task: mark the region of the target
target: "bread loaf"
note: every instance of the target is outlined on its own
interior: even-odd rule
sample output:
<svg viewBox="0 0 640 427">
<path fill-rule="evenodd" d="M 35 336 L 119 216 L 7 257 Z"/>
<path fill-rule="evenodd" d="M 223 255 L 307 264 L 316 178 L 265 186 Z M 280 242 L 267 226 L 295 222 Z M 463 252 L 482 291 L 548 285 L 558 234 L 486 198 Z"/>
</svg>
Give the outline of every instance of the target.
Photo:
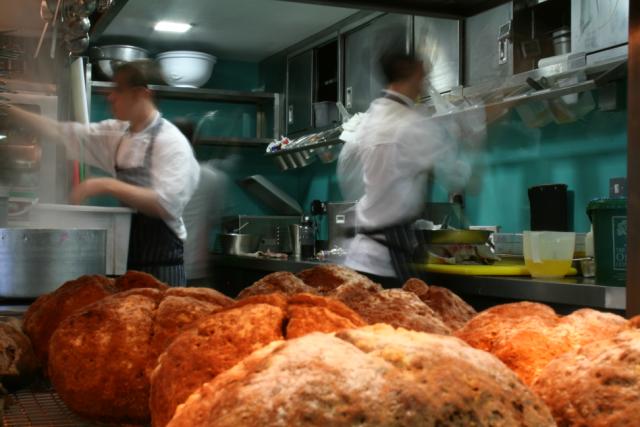
<svg viewBox="0 0 640 427">
<path fill-rule="evenodd" d="M 238 299 L 241 299 L 257 295 L 261 295 L 275 293 L 281 293 L 287 295 L 292 295 L 298 293 L 315 293 L 314 289 L 308 286 L 301 280 L 297 278 L 294 274 L 287 272 L 276 272 L 268 275 L 241 291 L 238 295 Z"/>
<path fill-rule="evenodd" d="M 551 426 L 555 425 L 544 403 L 519 381 L 517 377 L 497 359 L 490 354 L 471 348 L 456 338 L 394 329 L 385 324 L 340 332 L 335 335 L 315 333 L 289 341 L 277 341 L 257 351 L 197 390 L 179 407 L 169 427 L 236 426 L 333 426 L 391 427 L 396 426 Z"/>
<path fill-rule="evenodd" d="M 21 330 L 22 326 L 19 319 L 8 317 L 0 317 L 0 390 L 3 386 L 8 389 L 12 389 L 28 383 L 33 377 L 38 367 L 38 363 L 29 339 Z"/>
<path fill-rule="evenodd" d="M 445 325 L 453 331 L 460 329 L 467 322 L 477 314 L 473 308 L 453 292 L 445 288 L 434 286 L 429 286 L 421 280 L 413 278 L 407 281 L 403 286 L 403 290 L 414 293 L 438 315 Z"/>
<path fill-rule="evenodd" d="M 338 301 L 310 294 L 298 294 L 290 297 L 282 294 L 271 294 L 245 298 L 234 305 L 204 318 L 193 328 L 179 335 L 160 357 L 158 365 L 151 377 L 151 393 L 150 404 L 153 427 L 165 426 L 173 416 L 176 407 L 201 385 L 211 380 L 256 350 L 275 340 L 297 337 L 316 331 L 331 332 L 347 328 L 363 326 L 364 322 L 358 315 Z"/>
<path fill-rule="evenodd" d="M 376 286 L 364 286 L 361 282 L 343 284 L 328 294 L 343 302 L 361 316 L 369 324 L 384 323 L 394 326 L 416 331 L 444 334 L 450 334 L 451 330 L 442 321 L 436 313 L 413 293 L 397 289 L 378 290 Z"/>
<path fill-rule="evenodd" d="M 60 323 L 74 312 L 115 293 L 135 288 L 144 288 L 167 289 L 167 286 L 158 281 L 152 276 L 145 273 L 131 271 L 115 280 L 110 279 L 100 275 L 84 276 L 65 283 L 55 291 L 40 297 L 29 307 L 24 317 L 24 331 L 32 341 L 35 353 L 46 372 L 46 365 L 48 357 L 49 342 L 52 335 Z"/>
<path fill-rule="evenodd" d="M 640 412 L 640 331 L 636 329 L 623 332 L 612 338 L 593 342 L 561 356 L 552 361 L 542 370 L 533 384 L 533 390 L 547 403 L 559 427 L 579 426 L 600 427 L 634 427 L 638 425 L 638 416 Z"/>
<path fill-rule="evenodd" d="M 349 268 L 340 265 L 330 264 L 321 265 L 299 272 L 297 275 L 304 283 L 313 288 L 322 295 L 326 295 L 343 285 L 359 285 L 368 288 L 375 288 L 382 290 L 381 286 L 373 282 L 365 276 Z"/>
<path fill-rule="evenodd" d="M 61 322 L 51 338 L 49 361 L 49 372 L 52 384 L 64 402 L 74 411 L 90 420 L 119 423 L 146 423 L 149 419 L 149 377 L 157 362 L 157 358 L 175 336 L 204 316 L 210 314 L 232 301 L 211 289 L 184 288 L 172 288 L 164 291 L 150 288 L 140 288 L 112 295 L 71 314 Z"/>
<path fill-rule="evenodd" d="M 565 317 L 558 316 L 550 307 L 538 303 L 522 302 L 493 307 L 477 315 L 455 334 L 475 348 L 491 352 L 517 373 L 526 384 L 532 384 L 538 374 L 550 361 L 563 354 L 590 342 L 613 336 L 628 325 L 622 317 L 589 309 L 579 310 Z"/>
</svg>

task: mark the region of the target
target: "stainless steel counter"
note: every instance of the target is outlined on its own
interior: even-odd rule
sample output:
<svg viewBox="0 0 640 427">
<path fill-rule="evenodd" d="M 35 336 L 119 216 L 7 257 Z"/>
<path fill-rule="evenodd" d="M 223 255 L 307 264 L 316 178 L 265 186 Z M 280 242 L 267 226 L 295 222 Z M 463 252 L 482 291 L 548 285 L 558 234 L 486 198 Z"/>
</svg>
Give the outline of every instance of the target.
<svg viewBox="0 0 640 427">
<path fill-rule="evenodd" d="M 431 284 L 446 287 L 463 296 L 468 296 L 509 300 L 526 300 L 573 307 L 588 307 L 601 309 L 621 311 L 625 310 L 626 288 L 601 286 L 595 284 L 593 280 L 580 277 L 549 280 L 542 280 L 525 277 L 507 276 L 503 277 L 491 276 L 463 276 L 443 274 L 429 274 L 427 281 Z M 214 270 L 236 270 L 247 273 L 252 271 L 256 277 L 277 271 L 288 271 L 294 273 L 319 264 L 332 262 L 340 264 L 340 259 L 324 261 L 279 260 L 263 259 L 252 257 L 213 255 Z M 243 287 L 248 284 L 235 283 Z"/>
</svg>

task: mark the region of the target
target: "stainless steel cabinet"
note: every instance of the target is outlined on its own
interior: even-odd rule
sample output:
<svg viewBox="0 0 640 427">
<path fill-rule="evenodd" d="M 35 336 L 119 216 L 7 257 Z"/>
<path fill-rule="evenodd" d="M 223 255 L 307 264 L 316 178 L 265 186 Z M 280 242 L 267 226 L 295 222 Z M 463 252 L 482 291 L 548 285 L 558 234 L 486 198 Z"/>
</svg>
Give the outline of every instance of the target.
<svg viewBox="0 0 640 427">
<path fill-rule="evenodd" d="M 346 35 L 344 41 L 345 56 L 344 60 L 345 74 L 345 89 L 344 98 L 347 109 L 352 113 L 365 111 L 372 100 L 378 97 L 384 85 L 384 81 L 379 71 L 378 64 L 381 57 L 385 52 L 395 48 L 409 52 L 411 36 L 410 32 L 411 24 L 411 17 L 407 15 L 388 14 L 374 20 L 368 24 Z"/>
<path fill-rule="evenodd" d="M 416 16 L 414 20 L 414 43 L 416 55 L 424 61 L 426 66 L 430 67 L 430 72 L 427 78 L 428 83 L 439 92 L 447 91 L 460 84 L 460 21 L 451 19 L 444 19 Z"/>
<path fill-rule="evenodd" d="M 311 129 L 312 125 L 312 108 L 313 86 L 313 51 L 310 50 L 288 59 L 287 76 L 287 133 L 290 134 Z"/>
<path fill-rule="evenodd" d="M 629 17 L 629 1 L 625 0 L 571 0 L 571 40 L 573 52 L 591 52 L 616 46 L 627 42 L 629 33 L 628 29 Z"/>
<path fill-rule="evenodd" d="M 470 86 L 483 83 L 496 82 L 500 79 L 511 76 L 513 72 L 513 49 L 510 34 L 510 23 L 513 17 L 513 6 L 510 2 L 471 17 L 465 21 L 465 85 Z"/>
</svg>

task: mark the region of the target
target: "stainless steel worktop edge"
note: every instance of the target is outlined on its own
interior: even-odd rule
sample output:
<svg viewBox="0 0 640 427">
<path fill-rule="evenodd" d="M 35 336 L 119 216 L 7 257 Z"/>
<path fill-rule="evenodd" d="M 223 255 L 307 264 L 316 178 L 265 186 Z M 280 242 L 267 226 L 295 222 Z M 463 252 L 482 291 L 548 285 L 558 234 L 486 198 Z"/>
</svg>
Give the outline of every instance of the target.
<svg viewBox="0 0 640 427">
<path fill-rule="evenodd" d="M 544 281 L 527 277 L 499 276 L 466 276 L 442 274 L 430 274 L 428 282 L 434 285 L 446 287 L 461 295 L 469 295 L 500 298 L 512 300 L 527 300 L 553 304 L 558 304 L 614 310 L 625 310 L 626 288 L 595 285 L 592 279 L 570 278 Z M 294 273 L 324 263 L 329 263 L 336 260 L 321 261 L 299 260 L 285 260 L 267 259 L 245 256 L 234 256 L 215 254 L 211 258 L 214 266 L 232 268 L 263 271 L 267 274 L 278 271 L 288 271 Z"/>
</svg>

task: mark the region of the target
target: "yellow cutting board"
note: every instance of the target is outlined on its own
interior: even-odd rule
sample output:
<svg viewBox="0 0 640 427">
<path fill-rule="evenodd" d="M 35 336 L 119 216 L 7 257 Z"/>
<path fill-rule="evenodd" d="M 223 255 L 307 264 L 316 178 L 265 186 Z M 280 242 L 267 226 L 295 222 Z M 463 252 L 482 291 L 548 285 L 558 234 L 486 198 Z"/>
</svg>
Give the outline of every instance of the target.
<svg viewBox="0 0 640 427">
<path fill-rule="evenodd" d="M 474 276 L 529 276 L 529 272 L 525 265 L 456 265 L 434 264 L 427 264 L 425 269 L 429 272 L 447 274 Z M 577 275 L 577 270 L 572 267 L 567 275 L 569 276 L 573 276 Z"/>
</svg>

